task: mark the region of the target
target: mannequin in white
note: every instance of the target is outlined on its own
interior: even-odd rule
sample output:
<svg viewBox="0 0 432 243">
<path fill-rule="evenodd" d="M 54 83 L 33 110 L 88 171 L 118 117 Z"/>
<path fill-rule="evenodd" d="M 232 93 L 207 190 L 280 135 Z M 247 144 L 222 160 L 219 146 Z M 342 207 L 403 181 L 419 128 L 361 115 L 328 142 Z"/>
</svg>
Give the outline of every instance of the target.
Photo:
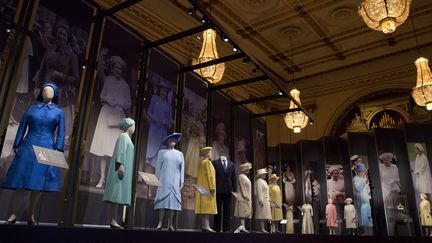
<svg viewBox="0 0 432 243">
<path fill-rule="evenodd" d="M 237 200 L 235 207 L 234 216 L 240 218 L 240 226 L 233 232 L 236 233 L 242 232 L 249 233 L 245 227 L 245 218 L 252 218 L 252 195 L 251 182 L 248 177 L 248 176 L 252 167 L 252 163 L 247 162 L 239 166 L 240 171 L 240 175 L 238 177 L 238 187 L 239 192 L 238 194 L 241 200 Z"/>
<path fill-rule="evenodd" d="M 256 203 L 255 218 L 260 221 L 260 226 L 261 232 L 265 233 L 269 233 L 268 232 L 265 228 L 265 223 L 266 221 L 270 221 L 272 219 L 270 202 L 269 199 L 269 188 L 267 183 L 265 179 L 267 172 L 265 168 L 264 168 L 257 170 L 257 173 L 256 178 L 257 178 L 255 190 Z"/>
<path fill-rule="evenodd" d="M 168 230 L 173 231 L 175 230 L 172 223 L 174 214 L 174 211 L 181 211 L 181 195 L 180 191 L 183 186 L 184 180 L 184 158 L 183 153 L 175 149 L 175 145 L 179 142 L 182 134 L 180 133 L 174 133 L 165 137 L 162 143 L 167 145 L 168 149 L 163 149 L 158 152 L 158 154 L 155 175 L 160 180 L 161 185 L 157 190 L 155 201 L 154 209 L 159 210 L 159 221 L 156 229 L 161 230 L 166 210 L 168 214 Z"/>
<path fill-rule="evenodd" d="M 432 236 L 432 219 L 430 203 L 426 194 L 425 193 L 421 193 L 420 198 L 421 196 L 420 207 L 419 205 L 420 211 L 420 217 L 422 229 L 423 227 L 425 231 L 425 236 Z"/>
<path fill-rule="evenodd" d="M 313 212 L 313 208 L 311 204 L 307 203 L 303 204 L 301 209 L 302 219 L 302 228 L 301 233 L 304 234 L 314 234 Z"/>
<path fill-rule="evenodd" d="M 355 207 L 350 203 L 352 203 L 352 199 L 350 198 L 346 198 L 345 201 L 344 212 L 344 216 L 346 228 L 348 230 L 348 234 L 351 235 L 355 235 L 355 232 L 357 228 L 357 215 Z"/>
</svg>

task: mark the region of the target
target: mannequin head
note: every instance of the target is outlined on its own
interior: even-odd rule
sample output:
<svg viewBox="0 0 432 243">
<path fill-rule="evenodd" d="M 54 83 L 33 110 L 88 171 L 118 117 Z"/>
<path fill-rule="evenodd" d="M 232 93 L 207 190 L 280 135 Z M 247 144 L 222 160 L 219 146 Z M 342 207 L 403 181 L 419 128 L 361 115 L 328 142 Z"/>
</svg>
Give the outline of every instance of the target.
<svg viewBox="0 0 432 243">
<path fill-rule="evenodd" d="M 269 183 L 274 184 L 276 184 L 279 179 L 279 177 L 275 174 L 271 174 L 271 175 L 269 179 Z"/>
<path fill-rule="evenodd" d="M 245 163 L 239 166 L 240 173 L 247 175 L 249 175 L 250 171 L 251 167 L 252 169 L 252 164 L 248 162 Z"/>
<path fill-rule="evenodd" d="M 173 149 L 178 142 L 180 141 L 182 134 L 180 133 L 174 133 L 172 134 L 167 136 L 163 139 L 162 144 L 167 145 L 169 149 Z"/>
<path fill-rule="evenodd" d="M 420 196 L 421 199 L 427 200 L 428 197 L 427 196 L 425 193 L 421 193 Z"/>
<path fill-rule="evenodd" d="M 345 204 L 350 205 L 351 204 L 353 200 L 350 198 L 346 198 L 345 200 Z"/>
<path fill-rule="evenodd" d="M 212 147 L 207 146 L 209 147 L 204 147 L 200 149 L 200 152 L 201 156 L 210 160 L 212 160 Z"/>
<path fill-rule="evenodd" d="M 168 147 L 170 148 L 174 148 L 177 142 L 177 140 L 173 138 L 169 138 L 167 144 L 168 142 Z"/>
<path fill-rule="evenodd" d="M 128 128 L 126 132 L 130 135 L 132 135 L 135 131 L 135 124 L 134 124 L 129 127 Z"/>
<path fill-rule="evenodd" d="M 258 178 L 265 178 L 268 173 L 266 169 L 264 168 L 260 169 L 258 169 L 256 173 L 257 173 L 256 176 Z"/>
<path fill-rule="evenodd" d="M 58 104 L 59 102 L 59 90 L 57 86 L 53 83 L 47 83 L 40 87 L 40 92 L 37 98 L 37 101 L 46 103 L 47 104 L 51 102 L 55 104 Z"/>
<path fill-rule="evenodd" d="M 125 132 L 126 132 L 130 135 L 129 136 L 133 134 L 135 131 L 135 121 L 133 119 L 129 118 L 123 118 L 119 124 L 119 128 Z"/>
</svg>

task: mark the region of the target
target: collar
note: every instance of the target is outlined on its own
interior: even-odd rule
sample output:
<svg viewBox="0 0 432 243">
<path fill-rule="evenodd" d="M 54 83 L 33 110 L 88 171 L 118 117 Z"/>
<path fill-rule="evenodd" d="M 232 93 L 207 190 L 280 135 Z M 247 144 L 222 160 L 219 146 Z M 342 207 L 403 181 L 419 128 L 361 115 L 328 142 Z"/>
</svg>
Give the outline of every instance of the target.
<svg viewBox="0 0 432 243">
<path fill-rule="evenodd" d="M 40 109 L 46 105 L 43 103 L 43 102 L 39 102 L 35 105 Z M 46 106 L 51 110 L 55 108 L 56 106 L 55 104 L 51 103 L 47 105 Z"/>
</svg>

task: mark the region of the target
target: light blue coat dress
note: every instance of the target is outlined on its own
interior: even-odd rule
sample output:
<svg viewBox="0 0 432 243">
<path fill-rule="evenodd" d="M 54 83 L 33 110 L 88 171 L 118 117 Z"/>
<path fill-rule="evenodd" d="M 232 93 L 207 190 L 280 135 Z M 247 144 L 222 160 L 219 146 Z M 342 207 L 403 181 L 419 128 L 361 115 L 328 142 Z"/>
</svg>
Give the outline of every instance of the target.
<svg viewBox="0 0 432 243">
<path fill-rule="evenodd" d="M 157 193 L 155 199 L 155 204 L 154 209 L 168 209 L 180 211 L 181 209 L 181 199 L 180 186 L 184 181 L 184 158 L 183 153 L 175 149 L 163 149 L 158 152 L 158 154 L 155 175 L 160 180 L 161 186 L 157 188 Z"/>
<path fill-rule="evenodd" d="M 121 133 L 117 139 L 115 147 L 110 163 L 103 200 L 112 203 L 130 206 L 131 205 L 132 185 L 133 174 L 134 150 L 134 146 L 128 134 L 126 133 Z M 118 173 L 118 168 L 120 164 L 124 164 L 124 175 L 122 179 L 119 178 Z"/>
<path fill-rule="evenodd" d="M 353 177 L 353 182 L 355 190 L 355 194 L 356 206 L 359 207 L 360 205 L 360 225 L 366 227 L 373 227 L 370 202 L 369 196 L 370 198 L 370 189 L 369 185 L 364 178 L 361 177 L 357 175 Z"/>
</svg>

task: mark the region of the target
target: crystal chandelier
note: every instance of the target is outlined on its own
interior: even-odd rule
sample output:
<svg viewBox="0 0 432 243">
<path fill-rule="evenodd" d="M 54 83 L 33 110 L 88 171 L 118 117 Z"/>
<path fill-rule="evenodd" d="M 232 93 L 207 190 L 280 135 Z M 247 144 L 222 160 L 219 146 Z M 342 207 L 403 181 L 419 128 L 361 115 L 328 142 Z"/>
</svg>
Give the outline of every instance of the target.
<svg viewBox="0 0 432 243">
<path fill-rule="evenodd" d="M 286 114 L 284 119 L 286 124 L 289 129 L 293 129 L 294 133 L 300 133 L 301 129 L 305 127 L 306 127 L 307 124 L 309 119 L 302 111 L 293 111 L 295 112 L 290 112 Z M 300 104 L 301 104 L 300 99 L 300 91 L 296 89 L 292 89 L 289 94 Z M 292 101 L 290 101 L 290 105 L 289 108 L 291 109 L 295 109 L 299 107 Z"/>
<path fill-rule="evenodd" d="M 409 14 L 410 4 L 411 6 L 411 0 L 364 0 L 361 4 L 359 8 L 359 13 L 367 25 L 372 29 L 379 31 L 381 31 L 386 34 L 389 34 L 395 31 L 396 27 L 402 24 L 407 18 Z"/>
<path fill-rule="evenodd" d="M 415 62 L 417 70 L 417 82 L 416 87 L 413 88 L 412 95 L 416 103 L 420 106 L 426 106 L 427 110 L 432 110 L 432 76 L 431 71 L 429 67 L 429 60 L 423 57 L 419 57 Z"/>
<path fill-rule="evenodd" d="M 201 51 L 198 58 L 191 61 L 193 65 L 207 62 L 212 61 L 218 58 L 218 54 L 216 46 L 216 32 L 212 29 L 208 29 L 203 32 L 203 43 Z M 225 63 L 220 63 L 194 70 L 197 73 L 210 82 L 214 84 L 218 82 L 222 79 L 224 73 L 225 67 Z"/>
</svg>

